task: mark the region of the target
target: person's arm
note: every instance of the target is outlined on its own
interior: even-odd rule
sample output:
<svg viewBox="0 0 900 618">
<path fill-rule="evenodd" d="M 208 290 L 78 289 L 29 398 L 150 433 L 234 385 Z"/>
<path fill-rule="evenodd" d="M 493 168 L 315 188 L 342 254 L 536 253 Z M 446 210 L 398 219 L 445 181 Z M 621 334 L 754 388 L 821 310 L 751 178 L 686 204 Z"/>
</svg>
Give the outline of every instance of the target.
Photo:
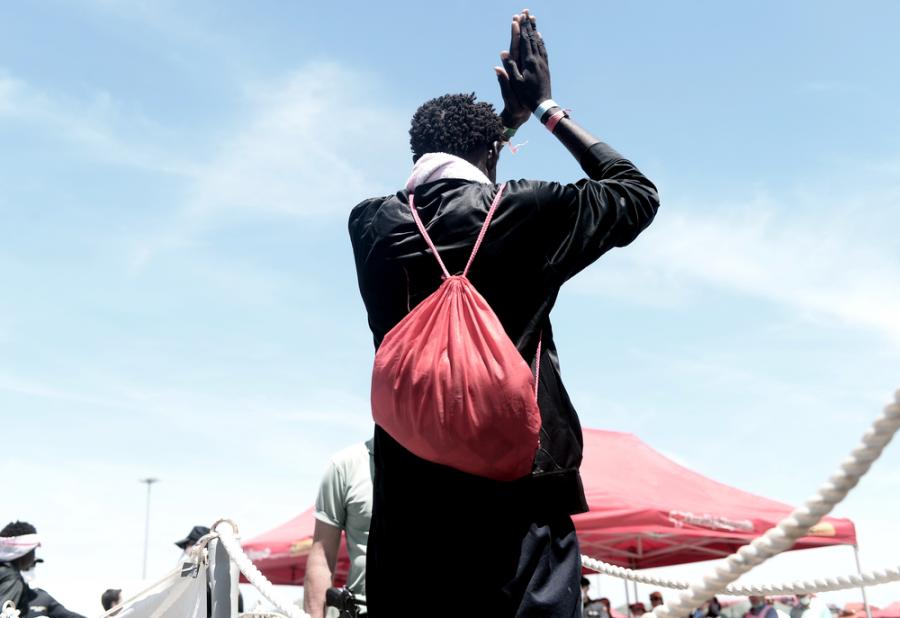
<svg viewBox="0 0 900 618">
<path fill-rule="evenodd" d="M 307 561 L 304 583 L 304 610 L 313 618 L 323 618 L 325 614 L 325 606 L 326 592 L 332 585 L 341 536 L 341 529 L 318 520 L 315 523 L 313 542 Z"/>
<path fill-rule="evenodd" d="M 345 470 L 333 459 L 324 473 L 315 502 L 315 523 L 313 543 L 308 559 L 304 583 L 304 610 L 314 618 L 324 617 L 326 590 L 333 585 L 333 579 L 342 530 L 346 527 L 346 501 L 347 487 Z"/>
<path fill-rule="evenodd" d="M 566 112 L 552 102 L 548 58 L 544 40 L 535 28 L 536 20 L 527 11 L 513 19 L 510 51 L 501 53 L 504 65 L 503 75 L 498 72 L 502 92 L 506 78 L 506 88 L 547 127 L 578 161 L 590 180 L 564 185 L 552 182 L 527 182 L 519 187 L 530 194 L 519 201 L 540 212 L 535 245 L 544 248 L 549 277 L 558 282 L 567 280 L 611 248 L 625 246 L 653 221 L 659 205 L 659 197 L 654 184 L 630 162 L 568 117 Z M 513 194 L 518 183 L 510 183 Z"/>
<path fill-rule="evenodd" d="M 536 29 L 536 19 L 526 9 L 522 14 L 516 15 L 512 21 L 510 49 L 501 53 L 503 68 L 495 67 L 505 104 L 501 117 L 505 125 L 516 129 L 528 119 L 528 112 L 536 113 L 541 104 L 552 99 L 548 54 L 542 38 Z M 564 117 L 555 121 L 553 133 L 580 163 L 589 148 L 600 141 L 570 118 Z M 563 111 L 558 105 L 542 109 L 539 120 L 546 125 L 547 121 L 557 113 Z"/>
<path fill-rule="evenodd" d="M 12 567 L 4 565 L 0 569 L 0 605 L 8 600 L 19 606 L 21 603 L 22 594 L 25 588 L 24 582 L 19 575 L 18 571 Z"/>
<path fill-rule="evenodd" d="M 83 615 L 67 610 L 64 606 L 51 596 L 44 591 L 46 598 L 47 610 L 46 615 L 50 618 L 85 618 Z"/>
</svg>

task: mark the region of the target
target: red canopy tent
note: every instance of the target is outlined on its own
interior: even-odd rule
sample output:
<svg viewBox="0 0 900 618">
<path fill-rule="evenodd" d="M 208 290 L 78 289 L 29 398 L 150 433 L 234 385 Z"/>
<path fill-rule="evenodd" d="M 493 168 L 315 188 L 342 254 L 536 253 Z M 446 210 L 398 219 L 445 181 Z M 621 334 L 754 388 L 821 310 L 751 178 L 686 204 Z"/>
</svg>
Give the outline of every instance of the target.
<svg viewBox="0 0 900 618">
<path fill-rule="evenodd" d="M 307 559 L 312 543 L 315 522 L 313 506 L 301 514 L 285 523 L 242 544 L 247 555 L 273 584 L 289 584 L 302 585 Z M 350 562 L 343 536 L 336 568 L 337 585 L 342 585 L 346 580 Z"/>
<path fill-rule="evenodd" d="M 630 434 L 587 429 L 584 433 L 585 455 L 581 470 L 590 511 L 574 517 L 583 553 L 608 562 L 634 568 L 656 567 L 726 557 L 773 526 L 792 510 L 788 505 L 752 494 L 709 479 L 670 460 Z M 848 519 L 826 518 L 795 544 L 793 549 L 857 543 L 854 524 Z"/>
<path fill-rule="evenodd" d="M 900 618 L 900 602 L 894 602 L 882 609 L 873 608 L 873 618 Z"/>
<path fill-rule="evenodd" d="M 574 517 L 583 553 L 608 562 L 634 568 L 656 567 L 718 558 L 728 555 L 773 526 L 792 509 L 788 505 L 754 495 L 714 481 L 675 463 L 630 434 L 588 429 L 584 433 L 584 459 L 581 470 L 590 511 Z M 312 543 L 314 516 L 310 509 L 294 519 L 245 543 L 244 547 L 254 562 L 274 584 L 302 584 L 307 554 Z M 793 547 L 799 549 L 843 544 L 856 545 L 854 524 L 846 519 L 826 518 Z M 342 547 L 338 564 L 338 578 L 345 578 L 349 563 L 346 550 Z"/>
</svg>

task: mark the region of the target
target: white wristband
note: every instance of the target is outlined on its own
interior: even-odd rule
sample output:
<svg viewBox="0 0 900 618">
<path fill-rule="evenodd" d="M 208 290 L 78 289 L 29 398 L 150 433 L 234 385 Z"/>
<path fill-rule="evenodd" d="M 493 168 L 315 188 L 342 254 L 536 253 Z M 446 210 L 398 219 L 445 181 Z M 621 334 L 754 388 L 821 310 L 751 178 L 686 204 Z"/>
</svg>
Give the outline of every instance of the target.
<svg viewBox="0 0 900 618">
<path fill-rule="evenodd" d="M 537 106 L 533 112 L 536 118 L 540 121 L 544 114 L 550 109 L 554 107 L 561 107 L 554 100 L 550 99 L 546 99 Z"/>
</svg>

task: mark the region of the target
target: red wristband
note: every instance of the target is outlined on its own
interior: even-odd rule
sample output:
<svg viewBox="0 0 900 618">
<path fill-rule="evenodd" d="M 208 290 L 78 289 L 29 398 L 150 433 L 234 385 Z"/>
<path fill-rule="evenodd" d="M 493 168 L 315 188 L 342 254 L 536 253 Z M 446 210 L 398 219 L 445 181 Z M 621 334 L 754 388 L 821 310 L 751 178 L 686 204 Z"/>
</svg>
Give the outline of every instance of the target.
<svg viewBox="0 0 900 618">
<path fill-rule="evenodd" d="M 545 127 L 552 133 L 553 133 L 559 121 L 564 117 L 568 116 L 567 112 L 563 109 L 560 109 L 548 118 L 545 123 Z"/>
</svg>

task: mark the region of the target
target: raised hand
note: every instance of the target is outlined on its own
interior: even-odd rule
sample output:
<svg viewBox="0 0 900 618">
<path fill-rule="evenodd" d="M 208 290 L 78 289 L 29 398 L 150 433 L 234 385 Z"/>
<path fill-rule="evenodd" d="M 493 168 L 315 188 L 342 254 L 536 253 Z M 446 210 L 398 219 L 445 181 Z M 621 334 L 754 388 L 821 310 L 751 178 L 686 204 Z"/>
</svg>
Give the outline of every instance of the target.
<svg viewBox="0 0 900 618">
<path fill-rule="evenodd" d="M 496 68 L 505 104 L 504 112 L 521 124 L 528 119 L 523 110 L 529 113 L 545 100 L 551 98 L 551 85 L 547 52 L 542 38 L 536 29 L 536 19 L 526 8 L 522 13 L 515 16 L 512 24 L 510 50 L 501 53 L 503 68 Z"/>
<path fill-rule="evenodd" d="M 521 101 L 511 87 L 509 74 L 505 68 L 498 66 L 493 67 L 497 75 L 502 97 L 504 101 L 504 108 L 500 115 L 504 125 L 509 128 L 516 129 L 526 122 L 531 114 L 531 108 Z M 521 31 L 520 23 L 521 13 L 513 16 L 511 27 L 511 39 L 508 51 L 501 52 L 501 60 L 510 55 L 516 62 L 519 56 Z"/>
</svg>

